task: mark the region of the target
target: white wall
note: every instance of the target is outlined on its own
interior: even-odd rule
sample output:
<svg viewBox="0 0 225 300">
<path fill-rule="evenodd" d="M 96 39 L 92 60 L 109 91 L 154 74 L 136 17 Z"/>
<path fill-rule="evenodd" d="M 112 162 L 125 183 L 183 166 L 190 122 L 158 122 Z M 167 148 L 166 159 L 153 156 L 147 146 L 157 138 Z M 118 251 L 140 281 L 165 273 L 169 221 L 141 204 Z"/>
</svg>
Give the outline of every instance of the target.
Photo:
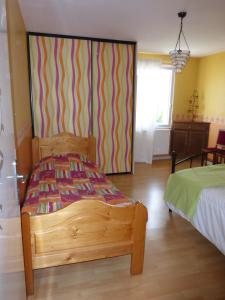
<svg viewBox="0 0 225 300">
<path fill-rule="evenodd" d="M 170 136 L 170 129 L 166 128 L 167 129 L 157 129 L 155 132 L 154 142 L 153 151 L 153 155 L 169 155 Z"/>
<path fill-rule="evenodd" d="M 20 208 L 18 203 L 16 173 L 15 166 L 16 154 L 14 140 L 13 114 L 12 110 L 11 87 L 9 66 L 8 47 L 6 20 L 5 0 L 0 0 L 0 299 L 9 300 L 15 299 L 20 300 L 25 300 L 26 298 L 25 294 L 24 269 L 21 229 Z"/>
</svg>

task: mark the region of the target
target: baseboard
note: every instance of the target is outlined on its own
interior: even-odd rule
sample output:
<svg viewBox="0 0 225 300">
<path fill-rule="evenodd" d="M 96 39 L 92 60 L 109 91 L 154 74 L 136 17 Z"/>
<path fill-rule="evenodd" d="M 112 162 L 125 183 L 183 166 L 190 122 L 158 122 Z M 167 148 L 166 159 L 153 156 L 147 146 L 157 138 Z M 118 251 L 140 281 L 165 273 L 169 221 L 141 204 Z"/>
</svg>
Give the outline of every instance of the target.
<svg viewBox="0 0 225 300">
<path fill-rule="evenodd" d="M 153 160 L 166 160 L 171 159 L 171 156 L 167 154 L 163 155 L 153 155 Z"/>
</svg>

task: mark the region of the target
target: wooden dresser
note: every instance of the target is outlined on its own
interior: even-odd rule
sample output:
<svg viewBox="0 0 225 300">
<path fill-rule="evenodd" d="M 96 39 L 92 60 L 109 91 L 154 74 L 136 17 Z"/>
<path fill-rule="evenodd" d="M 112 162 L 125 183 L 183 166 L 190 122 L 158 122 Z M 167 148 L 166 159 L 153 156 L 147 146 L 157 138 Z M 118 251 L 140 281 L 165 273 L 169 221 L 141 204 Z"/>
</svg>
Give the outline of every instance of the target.
<svg viewBox="0 0 225 300">
<path fill-rule="evenodd" d="M 209 129 L 210 123 L 202 122 L 173 122 L 171 133 L 170 146 L 170 151 L 171 153 L 174 149 L 176 151 L 178 156 L 180 157 L 184 157 L 188 155 L 195 154 L 200 154 L 202 149 L 202 148 L 207 147 L 208 143 Z"/>
</svg>

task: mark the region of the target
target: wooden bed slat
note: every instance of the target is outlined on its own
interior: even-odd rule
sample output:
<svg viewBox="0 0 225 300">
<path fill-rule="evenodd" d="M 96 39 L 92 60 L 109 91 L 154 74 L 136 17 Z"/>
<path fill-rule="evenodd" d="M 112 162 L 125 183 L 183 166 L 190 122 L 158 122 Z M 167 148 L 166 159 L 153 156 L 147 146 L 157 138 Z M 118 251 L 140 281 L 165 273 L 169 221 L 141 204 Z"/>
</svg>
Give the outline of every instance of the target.
<svg viewBox="0 0 225 300">
<path fill-rule="evenodd" d="M 32 142 L 32 155 L 33 165 L 41 159 L 47 156 L 65 153 L 78 153 L 86 155 L 91 162 L 96 162 L 96 141 L 93 136 L 89 137 L 77 137 L 70 133 L 61 133 L 52 137 L 42 138 L 35 137 Z"/>
<path fill-rule="evenodd" d="M 147 212 L 145 206 L 140 203 L 137 203 L 135 213 L 133 225 L 133 234 L 132 238 L 133 242 L 133 247 L 131 259 L 131 273 L 132 275 L 141 274 L 143 271 L 144 259 L 145 239 L 146 232 Z"/>
<path fill-rule="evenodd" d="M 82 247 L 74 249 L 71 249 L 67 251 L 60 251 L 51 256 L 51 254 L 47 255 L 37 256 L 33 263 L 33 269 L 37 269 L 56 266 L 56 261 L 58 265 L 63 265 L 87 261 L 118 256 L 127 255 L 131 253 L 133 244 L 130 240 L 126 242 L 108 243 L 94 246 Z"/>
<path fill-rule="evenodd" d="M 32 295 L 34 292 L 33 276 L 32 263 L 32 255 L 31 244 L 30 225 L 30 217 L 28 213 L 23 213 L 21 217 L 22 235 L 23 247 L 24 261 L 25 277 L 26 287 L 26 291 L 27 295 Z"/>
</svg>

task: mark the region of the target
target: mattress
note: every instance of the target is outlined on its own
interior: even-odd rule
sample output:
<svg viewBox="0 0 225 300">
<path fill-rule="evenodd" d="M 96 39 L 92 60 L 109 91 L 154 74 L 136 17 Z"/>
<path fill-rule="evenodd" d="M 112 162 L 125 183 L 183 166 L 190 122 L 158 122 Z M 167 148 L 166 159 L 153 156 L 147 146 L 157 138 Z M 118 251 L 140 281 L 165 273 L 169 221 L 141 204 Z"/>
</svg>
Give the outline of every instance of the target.
<svg viewBox="0 0 225 300">
<path fill-rule="evenodd" d="M 98 200 L 103 201 L 112 205 L 121 205 L 130 203 L 130 199 L 117 189 L 109 180 L 98 168 L 95 164 L 89 161 L 86 156 L 75 153 L 68 153 L 61 155 L 57 155 L 46 157 L 39 161 L 34 167 L 30 180 L 22 212 L 27 212 L 31 215 L 47 214 L 54 212 L 67 206 L 76 201 L 84 200 Z"/>
<path fill-rule="evenodd" d="M 206 188 L 201 191 L 196 208 L 193 218 L 190 218 L 168 201 L 167 202 L 168 207 L 182 217 L 191 222 L 194 227 L 204 236 L 210 241 L 225 255 L 225 187 L 209 187 L 211 188 Z"/>
</svg>

